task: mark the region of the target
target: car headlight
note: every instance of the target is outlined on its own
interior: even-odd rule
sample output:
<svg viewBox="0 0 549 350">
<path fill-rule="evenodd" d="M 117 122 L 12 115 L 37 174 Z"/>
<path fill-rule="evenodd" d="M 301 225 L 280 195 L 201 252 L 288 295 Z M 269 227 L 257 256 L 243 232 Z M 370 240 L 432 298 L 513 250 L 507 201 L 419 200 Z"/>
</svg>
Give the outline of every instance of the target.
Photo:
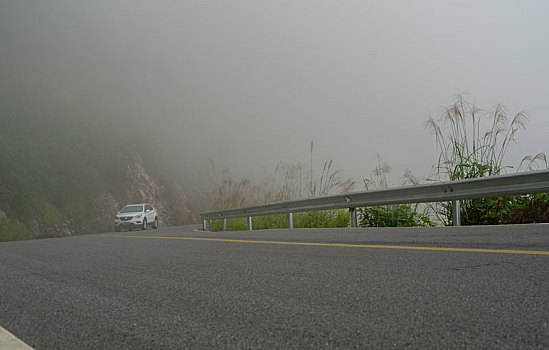
<svg viewBox="0 0 549 350">
<path fill-rule="evenodd" d="M 137 219 L 142 217 L 144 215 L 142 214 L 138 214 L 133 217 Z"/>
</svg>

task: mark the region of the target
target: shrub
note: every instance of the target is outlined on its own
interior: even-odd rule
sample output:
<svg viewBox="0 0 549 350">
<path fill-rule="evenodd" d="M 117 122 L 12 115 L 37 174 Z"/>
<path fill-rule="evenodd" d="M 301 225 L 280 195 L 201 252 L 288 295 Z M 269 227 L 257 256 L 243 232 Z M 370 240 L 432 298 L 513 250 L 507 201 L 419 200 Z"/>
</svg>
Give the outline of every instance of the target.
<svg viewBox="0 0 549 350">
<path fill-rule="evenodd" d="M 420 213 L 409 205 L 390 205 L 386 206 L 378 206 L 362 208 L 358 208 L 359 226 L 362 227 L 399 227 L 422 226 L 436 226 L 436 224 L 430 220 L 428 216 Z"/>
<path fill-rule="evenodd" d="M 385 206 L 379 206 L 360 208 L 357 209 L 358 226 L 363 227 L 397 227 L 420 226 L 435 226 L 435 223 L 430 220 L 428 216 L 418 211 L 418 205 L 389 205 Z M 372 174 L 372 179 L 363 179 L 366 190 L 372 188 L 376 189 L 388 187 L 387 176 L 393 168 L 377 153 L 377 165 Z M 405 185 L 417 185 L 419 182 L 408 169 L 403 176 Z"/>
</svg>

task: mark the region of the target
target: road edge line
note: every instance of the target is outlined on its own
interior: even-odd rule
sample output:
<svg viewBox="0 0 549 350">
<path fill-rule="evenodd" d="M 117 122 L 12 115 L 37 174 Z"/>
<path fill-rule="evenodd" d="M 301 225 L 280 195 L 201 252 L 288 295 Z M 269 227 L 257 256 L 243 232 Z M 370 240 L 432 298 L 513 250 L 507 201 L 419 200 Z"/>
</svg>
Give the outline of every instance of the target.
<svg viewBox="0 0 549 350">
<path fill-rule="evenodd" d="M 34 350 L 34 349 L 10 332 L 1 326 L 0 327 L 0 349 L 21 350 Z"/>
</svg>

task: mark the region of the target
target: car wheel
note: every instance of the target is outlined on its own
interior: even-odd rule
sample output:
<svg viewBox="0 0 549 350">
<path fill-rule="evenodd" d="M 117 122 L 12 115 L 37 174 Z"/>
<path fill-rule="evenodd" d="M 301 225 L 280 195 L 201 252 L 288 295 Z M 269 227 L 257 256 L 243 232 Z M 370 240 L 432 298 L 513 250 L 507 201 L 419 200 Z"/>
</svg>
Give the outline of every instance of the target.
<svg viewBox="0 0 549 350">
<path fill-rule="evenodd" d="M 145 218 L 143 222 L 143 227 L 142 228 L 143 230 L 147 230 L 147 221 Z"/>
<path fill-rule="evenodd" d="M 154 224 L 153 227 L 154 229 L 158 229 L 159 225 L 158 218 L 155 218 Z"/>
</svg>

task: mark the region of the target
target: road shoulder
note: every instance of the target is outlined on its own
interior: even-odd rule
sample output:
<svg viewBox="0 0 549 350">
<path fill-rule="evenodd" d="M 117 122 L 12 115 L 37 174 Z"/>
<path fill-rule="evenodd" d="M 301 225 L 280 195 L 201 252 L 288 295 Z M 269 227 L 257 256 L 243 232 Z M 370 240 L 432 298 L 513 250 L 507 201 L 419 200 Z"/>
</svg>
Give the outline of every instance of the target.
<svg viewBox="0 0 549 350">
<path fill-rule="evenodd" d="M 32 350 L 32 348 L 18 338 L 7 330 L 0 326 L 0 349 L 19 350 Z"/>
</svg>

